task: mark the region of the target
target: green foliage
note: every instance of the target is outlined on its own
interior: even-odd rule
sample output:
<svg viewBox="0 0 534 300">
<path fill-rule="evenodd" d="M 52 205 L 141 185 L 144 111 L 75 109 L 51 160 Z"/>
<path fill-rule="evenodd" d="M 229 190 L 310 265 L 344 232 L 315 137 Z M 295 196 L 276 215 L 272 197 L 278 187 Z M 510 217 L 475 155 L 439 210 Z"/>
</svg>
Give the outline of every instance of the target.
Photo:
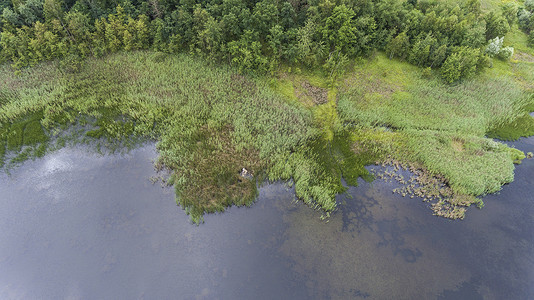
<svg viewBox="0 0 534 300">
<path fill-rule="evenodd" d="M 517 19 L 517 15 L 519 11 L 519 8 L 517 4 L 513 2 L 508 2 L 503 4 L 501 8 L 503 17 L 507 20 L 508 24 L 510 27 L 515 23 Z"/>
<path fill-rule="evenodd" d="M 507 32 L 508 32 L 510 28 L 507 20 L 501 15 L 492 11 L 485 16 L 486 26 L 486 41 L 500 36 L 505 36 Z"/>
<path fill-rule="evenodd" d="M 258 34 L 251 30 L 245 30 L 244 33 L 239 40 L 228 43 L 228 48 L 227 50 L 233 64 L 234 64 L 242 71 L 252 71 L 256 70 L 263 71 L 267 71 L 267 59 L 261 54 L 261 44 L 258 39 Z"/>
<path fill-rule="evenodd" d="M 491 140 L 473 136 L 457 136 L 453 134 L 434 131 L 407 131 L 408 140 L 407 149 L 413 155 L 412 159 L 422 162 L 429 171 L 444 175 L 448 179 L 448 183 L 455 192 L 461 194 L 479 195 L 496 192 L 504 184 L 512 181 L 514 177 L 514 168 L 510 148 Z"/>
<path fill-rule="evenodd" d="M 409 44 L 409 39 L 406 33 L 407 32 L 402 32 L 393 39 L 391 41 L 386 48 L 386 52 L 390 59 L 394 57 L 398 57 L 402 59 L 406 58 L 409 52 L 410 42 Z"/>
<path fill-rule="evenodd" d="M 25 124 L 21 122 L 19 123 L 12 124 L 7 135 L 7 147 L 8 151 L 20 151 L 23 143 L 23 133 Z"/>
<path fill-rule="evenodd" d="M 478 1 L 468 1 L 462 7 L 444 2 L 425 2 L 403 5 L 399 2 L 387 0 L 370 1 L 356 5 L 348 2 L 333 2 L 315 1 L 301 6 L 290 2 L 256 1 L 205 1 L 201 2 L 187 1 L 172 4 L 165 2 L 133 2 L 129 1 L 65 2 L 58 0 L 28 0 L 3 10 L 4 25 L 0 33 L 0 60 L 10 60 L 17 69 L 43 61 L 75 56 L 83 58 L 90 56 L 98 57 L 123 50 L 153 49 L 160 52 L 173 53 L 187 51 L 221 61 L 227 60 L 243 71 L 263 74 L 275 71 L 282 63 L 303 64 L 309 67 L 325 66 L 328 73 L 339 60 L 332 57 L 351 59 L 367 55 L 374 50 L 385 50 L 390 57 L 408 58 L 415 65 L 435 68 L 440 66 L 457 47 L 481 48 L 486 44 L 486 40 L 505 35 L 509 28 L 509 19 L 514 11 L 513 7 L 503 7 L 504 16 L 493 11 L 483 15 Z M 531 12 L 523 9 L 519 12 L 520 26 L 530 32 Z M 457 77 L 455 70 L 447 70 L 451 78 Z"/>
<path fill-rule="evenodd" d="M 317 133 L 312 124 L 310 111 L 289 104 L 269 89 L 263 80 L 257 80 L 237 74 L 234 69 L 209 67 L 204 63 L 187 56 L 170 56 L 162 53 L 138 52 L 127 55 L 117 55 L 104 60 L 88 60 L 77 73 L 66 74 L 55 84 L 36 93 L 30 93 L 34 82 L 17 81 L 8 75 L 6 85 L 0 85 L 0 90 L 9 96 L 6 103 L 0 107 L 0 115 L 10 120 L 34 110 L 44 110 L 40 116 L 25 118 L 12 124 L 6 138 L 11 151 L 24 151 L 12 161 L 17 162 L 35 155 L 42 155 L 46 148 L 37 145 L 47 144 L 39 121 L 52 132 L 65 124 L 87 124 L 93 127 L 86 135 L 97 139 L 105 145 L 113 144 L 117 141 L 128 144 L 133 136 L 146 136 L 158 139 L 159 163 L 175 171 L 173 183 L 178 187 L 178 201 L 197 221 L 204 212 L 220 211 L 231 205 L 250 205 L 256 196 L 256 178 L 260 178 L 273 163 L 272 158 L 286 155 L 312 139 Z M 243 180 L 238 174 L 243 167 L 254 173 L 254 180 Z M 23 72 L 32 79 L 40 77 L 36 69 Z M 11 88 L 22 94 L 29 93 L 24 99 L 19 95 L 10 95 Z M 23 145 L 32 145 L 34 150 L 24 150 Z"/>
<path fill-rule="evenodd" d="M 311 1 L 305 5 L 287 2 L 226 0 L 222 1 L 136 2 L 125 1 L 63 2 L 56 0 L 28 0 L 11 3 L 3 10 L 0 37 L 0 61 L 8 61 L 18 70 L 15 76 L 7 66 L 2 66 L 0 88 L 0 158 L 12 155 L 4 151 L 18 152 L 11 162 L 42 155 L 48 150 L 49 136 L 74 123 L 93 126 L 84 134 L 106 145 L 119 141 L 128 145 L 135 136 L 158 139 L 159 165 L 173 170 L 172 183 L 176 186 L 178 203 L 199 223 L 204 212 L 222 211 L 229 205 L 250 205 L 256 196 L 256 185 L 261 178 L 293 180 L 298 196 L 311 206 L 330 211 L 336 208 L 335 195 L 344 190 L 342 179 L 354 186 L 358 177 L 369 178 L 364 166 L 391 153 L 422 164 L 433 172 L 445 175 L 456 192 L 476 195 L 493 191 L 513 177 L 511 161 L 520 159 L 519 153 L 483 138 L 484 133 L 514 137 L 519 133 L 530 134 L 532 120 L 522 110 L 524 97 L 518 86 L 498 73 L 499 68 L 511 68 L 506 62 L 496 61 L 492 79 L 466 80 L 489 65 L 489 57 L 483 53 L 488 39 L 505 36 L 514 20 L 514 7 L 505 4 L 501 13 L 493 11 L 483 14 L 478 0 L 469 0 L 460 6 L 455 3 L 424 1 L 404 3 L 382 0 L 353 3 L 345 1 Z M 286 98 L 268 88 L 265 78 L 252 78 L 247 73 L 274 74 L 286 68 L 300 71 L 304 67 L 320 71 L 322 88 L 330 87 L 327 103 L 310 101 L 304 109 L 298 85 L 290 79 L 278 84 Z M 517 13 L 519 26 L 526 32 L 532 32 L 532 6 L 528 3 Z M 418 70 L 379 54 L 363 66 L 355 57 L 376 53 L 384 49 L 389 58 L 399 58 L 426 69 Z M 189 56 L 179 55 L 180 50 L 221 62 L 227 61 L 236 68 L 210 66 Z M 514 75 L 529 89 L 529 66 L 522 63 L 514 65 Z M 501 48 L 494 54 L 507 60 L 513 53 L 512 48 Z M 432 68 L 438 68 L 444 81 L 455 85 L 445 85 L 434 78 Z M 252 180 L 239 174 L 243 167 L 255 175 Z M 125 50 L 131 52 L 94 59 Z M 158 52 L 132 52 L 151 48 Z M 345 74 L 353 66 L 357 73 Z M 37 64 L 43 61 L 56 61 L 52 64 Z"/>
<path fill-rule="evenodd" d="M 513 141 L 518 139 L 521 137 L 526 137 L 534 135 L 534 118 L 527 113 L 518 118 L 514 120 L 501 124 L 490 129 L 488 133 L 488 137 L 502 139 L 500 140 Z"/>
<path fill-rule="evenodd" d="M 332 141 L 326 143 L 320 139 L 313 141 L 291 153 L 277 158 L 269 173 L 269 180 L 276 180 L 280 178 L 286 180 L 293 179 L 297 196 L 307 204 L 315 208 L 320 208 L 328 212 L 336 209 L 335 195 L 346 190 L 341 181 L 343 177 L 348 185 L 358 185 L 357 180 L 360 176 L 367 180 L 372 180 L 371 174 L 363 167 L 375 161 L 377 157 L 376 153 L 369 151 L 356 154 L 351 148 L 357 137 L 345 131 L 334 134 Z"/>
<path fill-rule="evenodd" d="M 477 66 L 479 62 L 480 55 L 480 51 L 478 49 L 474 49 L 467 47 L 461 47 L 449 56 L 445 61 L 441 69 L 441 74 L 443 79 L 448 83 L 452 83 L 456 82 L 461 79 L 468 78 L 474 75 L 477 70 Z"/>
<path fill-rule="evenodd" d="M 378 135 L 370 138 L 378 144 L 364 146 L 367 148 L 378 147 L 378 154 L 389 155 L 398 160 L 421 166 L 436 175 L 442 175 L 457 195 L 479 195 L 497 191 L 504 184 L 513 180 L 513 162 L 518 163 L 523 154 L 513 149 L 484 137 L 492 128 L 520 120 L 530 102 L 517 83 L 510 78 L 501 78 L 491 75 L 483 79 L 475 79 L 461 82 L 453 86 L 444 84 L 437 79 L 416 77 L 417 72 L 410 70 L 406 64 L 388 60 L 380 55 L 374 60 L 356 67 L 356 72 L 345 80 L 345 85 L 339 88 L 338 110 L 342 123 L 365 128 L 373 127 L 377 129 L 385 126 L 387 130 L 382 129 L 383 138 Z M 390 63 L 387 68 L 380 68 L 385 61 Z"/>
<path fill-rule="evenodd" d="M 39 144 L 44 143 L 48 141 L 48 137 L 47 136 L 44 132 L 39 120 L 35 120 L 26 124 L 25 128 L 24 129 L 24 145 L 33 146 Z"/>
</svg>

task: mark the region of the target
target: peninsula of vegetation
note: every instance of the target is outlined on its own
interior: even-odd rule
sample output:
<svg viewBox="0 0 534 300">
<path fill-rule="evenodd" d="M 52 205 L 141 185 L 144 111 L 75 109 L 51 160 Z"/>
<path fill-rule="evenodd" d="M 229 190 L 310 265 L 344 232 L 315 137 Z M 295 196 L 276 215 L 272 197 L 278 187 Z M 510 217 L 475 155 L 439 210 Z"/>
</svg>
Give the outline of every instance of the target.
<svg viewBox="0 0 534 300">
<path fill-rule="evenodd" d="M 29 158 L 38 157 L 71 141 L 93 140 L 107 147 L 134 145 L 136 140 L 156 139 L 159 156 L 156 165 L 172 172 L 168 182 L 175 186 L 177 201 L 197 224 L 205 213 L 222 211 L 230 205 L 252 205 L 259 185 L 266 181 L 284 180 L 295 186 L 296 196 L 307 204 L 328 214 L 336 209 L 336 195 L 345 191 L 347 185 L 357 185 L 358 178 L 374 179 L 365 166 L 376 163 L 409 169 L 416 175 L 408 181 L 396 174 L 379 174 L 375 176 L 395 178 L 407 186 L 397 192 L 430 200 L 435 214 L 451 218 L 463 218 L 466 206 L 483 204 L 479 196 L 497 191 L 514 178 L 514 163 L 520 163 L 525 154 L 498 141 L 534 135 L 534 70 L 534 0 L 519 1 L 377 0 L 208 0 L 91 1 L 87 0 L 0 0 L 0 165 L 7 169 Z"/>
</svg>

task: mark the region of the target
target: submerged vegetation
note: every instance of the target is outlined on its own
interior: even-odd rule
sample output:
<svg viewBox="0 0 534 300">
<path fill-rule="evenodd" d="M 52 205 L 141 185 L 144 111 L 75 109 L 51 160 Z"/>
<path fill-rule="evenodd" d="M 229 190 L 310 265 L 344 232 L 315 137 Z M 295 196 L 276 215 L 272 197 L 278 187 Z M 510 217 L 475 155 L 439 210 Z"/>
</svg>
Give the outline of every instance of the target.
<svg viewBox="0 0 534 300">
<path fill-rule="evenodd" d="M 205 213 L 218 212 L 232 205 L 252 205 L 259 185 L 266 181 L 284 180 L 295 186 L 296 196 L 310 206 L 329 213 L 336 209 L 336 195 L 345 191 L 347 185 L 357 185 L 359 178 L 374 179 L 365 166 L 376 163 L 410 169 L 418 175 L 399 193 L 431 199 L 435 214 L 451 218 L 463 218 L 466 206 L 483 203 L 478 196 L 498 191 L 503 184 L 513 181 L 515 163 L 520 163 L 525 154 L 490 138 L 511 140 L 534 134 L 534 118 L 528 114 L 534 110 L 534 57 L 522 24 L 506 4 L 500 13 L 483 11 L 478 1 L 465 1 L 458 5 L 442 2 L 376 0 L 363 3 L 315 1 L 209 1 L 174 4 L 167 1 L 106 3 L 90 5 L 83 1 L 64 3 L 55 0 L 0 3 L 3 9 L 0 46 L 0 74 L 0 166 L 10 167 L 26 159 L 41 156 L 65 143 L 64 131 L 77 127 L 73 138 L 78 141 L 95 140 L 109 147 L 133 146 L 139 139 L 156 139 L 159 156 L 156 166 L 172 171 L 168 182 L 176 187 L 177 201 L 197 224 Z"/>
</svg>

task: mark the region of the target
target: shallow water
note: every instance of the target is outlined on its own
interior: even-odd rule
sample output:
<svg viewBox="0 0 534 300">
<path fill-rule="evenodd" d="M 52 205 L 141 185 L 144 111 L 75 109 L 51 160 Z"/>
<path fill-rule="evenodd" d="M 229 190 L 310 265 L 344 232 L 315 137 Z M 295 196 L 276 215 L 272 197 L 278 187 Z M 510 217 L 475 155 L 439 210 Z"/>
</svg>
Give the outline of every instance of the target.
<svg viewBox="0 0 534 300">
<path fill-rule="evenodd" d="M 250 208 L 231 208 L 225 213 L 206 216 L 205 223 L 199 226 L 191 225 L 188 216 L 174 203 L 174 190 L 150 183 L 149 177 L 155 176 L 151 160 L 156 157 L 155 147 L 148 145 L 124 155 L 97 156 L 79 148 L 62 149 L 39 160 L 27 162 L 9 175 L 0 174 L 0 299 L 345 299 L 532 299 L 534 295 L 534 188 L 534 160 L 525 160 L 516 170 L 516 181 L 504 187 L 499 194 L 486 196 L 483 210 L 470 208 L 464 221 L 453 221 L 432 216 L 426 203 L 390 193 L 395 184 L 378 181 L 361 184 L 339 197 L 341 207 L 327 222 L 320 219 L 320 214 L 294 201 L 293 191 L 278 183 L 262 186 L 257 202 Z M 528 138 L 512 144 L 523 151 L 534 151 L 534 138 Z"/>
</svg>

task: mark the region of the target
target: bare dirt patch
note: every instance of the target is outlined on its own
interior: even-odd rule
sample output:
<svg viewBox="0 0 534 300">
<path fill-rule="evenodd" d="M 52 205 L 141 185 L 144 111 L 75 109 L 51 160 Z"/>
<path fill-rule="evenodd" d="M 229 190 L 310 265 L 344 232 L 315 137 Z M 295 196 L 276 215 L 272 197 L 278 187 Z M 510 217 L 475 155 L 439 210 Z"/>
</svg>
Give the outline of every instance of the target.
<svg viewBox="0 0 534 300">
<path fill-rule="evenodd" d="M 298 88 L 295 89 L 295 96 L 300 99 L 305 98 L 312 99 L 313 103 L 317 105 L 324 104 L 328 102 L 328 93 L 327 89 L 318 87 L 312 85 L 307 81 L 303 81 Z"/>
<path fill-rule="evenodd" d="M 386 97 L 389 97 L 397 91 L 400 90 L 400 86 L 387 82 L 385 82 L 377 76 L 367 72 L 359 72 L 344 81 L 345 87 L 348 88 L 358 86 L 360 90 L 365 92 L 367 94 L 379 94 Z"/>
</svg>

